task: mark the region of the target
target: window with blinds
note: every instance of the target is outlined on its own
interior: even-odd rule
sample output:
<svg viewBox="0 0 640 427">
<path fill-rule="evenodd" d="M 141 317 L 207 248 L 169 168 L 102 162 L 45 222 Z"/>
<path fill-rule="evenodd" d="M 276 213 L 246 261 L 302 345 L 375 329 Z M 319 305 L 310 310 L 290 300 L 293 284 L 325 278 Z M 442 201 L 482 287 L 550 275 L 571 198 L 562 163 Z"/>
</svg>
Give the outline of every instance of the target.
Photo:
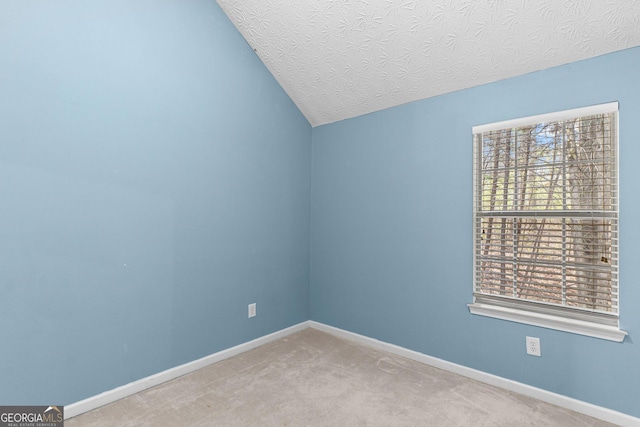
<svg viewBox="0 0 640 427">
<path fill-rule="evenodd" d="M 596 329 L 618 330 L 618 242 L 617 103 L 602 105 L 475 127 L 473 131 L 474 167 L 474 304 L 470 305 L 472 313 L 487 309 L 506 317 L 524 313 L 526 322 L 549 327 L 549 319 L 567 318 L 570 324 L 585 328 L 585 324 L 597 323 Z"/>
</svg>

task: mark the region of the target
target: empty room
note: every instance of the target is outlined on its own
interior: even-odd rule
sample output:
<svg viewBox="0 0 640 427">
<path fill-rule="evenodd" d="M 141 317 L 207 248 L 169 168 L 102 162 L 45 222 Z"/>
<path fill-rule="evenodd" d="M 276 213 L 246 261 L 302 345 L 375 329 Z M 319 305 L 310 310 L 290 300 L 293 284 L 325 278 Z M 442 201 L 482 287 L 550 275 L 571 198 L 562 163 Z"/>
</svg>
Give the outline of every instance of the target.
<svg viewBox="0 0 640 427">
<path fill-rule="evenodd" d="M 500 0 L 357 1 L 163 0 L 3 0 L 0 9 L 0 426 L 41 419 L 65 425 L 640 425 L 640 349 L 634 345 L 640 325 L 640 224 L 632 223 L 640 207 L 640 140 L 640 1 Z"/>
</svg>

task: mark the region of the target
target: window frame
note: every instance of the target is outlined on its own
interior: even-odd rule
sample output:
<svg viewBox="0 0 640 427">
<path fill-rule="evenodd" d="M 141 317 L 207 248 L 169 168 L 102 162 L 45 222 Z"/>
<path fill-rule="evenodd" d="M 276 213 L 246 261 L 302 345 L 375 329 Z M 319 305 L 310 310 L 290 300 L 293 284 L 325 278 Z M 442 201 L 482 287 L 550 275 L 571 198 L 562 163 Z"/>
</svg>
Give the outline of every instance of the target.
<svg viewBox="0 0 640 427">
<path fill-rule="evenodd" d="M 477 248 L 479 236 L 477 228 L 479 210 L 476 203 L 480 174 L 478 164 L 483 161 L 476 140 L 476 135 L 492 131 L 514 128 L 547 122 L 568 120 L 583 117 L 611 113 L 615 113 L 615 133 L 612 141 L 615 145 L 615 157 L 616 167 L 619 163 L 619 140 L 618 131 L 619 113 L 618 102 L 602 104 L 509 120 L 472 127 L 473 159 L 473 267 L 473 303 L 467 305 L 471 314 L 484 316 L 542 327 L 619 342 L 623 341 L 627 333 L 619 328 L 619 300 L 616 313 L 604 313 L 548 304 L 503 296 L 495 296 L 477 292 Z M 616 204 L 616 224 L 619 217 L 619 204 Z M 615 273 L 618 278 L 619 264 L 615 265 Z M 615 198 L 619 196 L 619 184 L 616 190 Z M 614 171 L 617 182 L 618 167 Z"/>
</svg>

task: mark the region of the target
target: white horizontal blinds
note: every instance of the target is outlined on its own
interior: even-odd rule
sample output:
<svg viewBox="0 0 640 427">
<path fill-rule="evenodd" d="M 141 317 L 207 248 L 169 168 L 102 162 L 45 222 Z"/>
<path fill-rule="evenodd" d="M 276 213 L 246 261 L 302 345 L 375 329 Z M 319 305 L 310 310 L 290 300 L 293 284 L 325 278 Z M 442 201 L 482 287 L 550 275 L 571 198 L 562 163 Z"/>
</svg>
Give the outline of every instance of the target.
<svg viewBox="0 0 640 427">
<path fill-rule="evenodd" d="M 618 302 L 617 281 L 618 250 L 617 229 L 617 111 L 594 114 L 592 108 L 587 116 L 566 116 L 559 120 L 528 123 L 520 121 L 518 126 L 485 130 L 474 135 L 475 216 L 475 293 L 608 313 L 617 313 Z"/>
</svg>

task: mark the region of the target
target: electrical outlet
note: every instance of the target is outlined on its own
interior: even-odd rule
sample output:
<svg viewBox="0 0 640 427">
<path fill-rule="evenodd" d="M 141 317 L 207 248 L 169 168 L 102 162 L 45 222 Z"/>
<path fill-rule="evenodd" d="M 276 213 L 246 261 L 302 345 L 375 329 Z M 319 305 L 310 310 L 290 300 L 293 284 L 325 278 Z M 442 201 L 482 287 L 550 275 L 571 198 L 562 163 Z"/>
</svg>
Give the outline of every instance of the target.
<svg viewBox="0 0 640 427">
<path fill-rule="evenodd" d="M 527 354 L 540 357 L 541 355 L 540 339 L 536 337 L 528 337 L 527 335 L 526 340 L 526 350 Z"/>
<path fill-rule="evenodd" d="M 248 318 L 251 318 L 256 316 L 256 303 L 253 303 L 248 305 Z"/>
</svg>

